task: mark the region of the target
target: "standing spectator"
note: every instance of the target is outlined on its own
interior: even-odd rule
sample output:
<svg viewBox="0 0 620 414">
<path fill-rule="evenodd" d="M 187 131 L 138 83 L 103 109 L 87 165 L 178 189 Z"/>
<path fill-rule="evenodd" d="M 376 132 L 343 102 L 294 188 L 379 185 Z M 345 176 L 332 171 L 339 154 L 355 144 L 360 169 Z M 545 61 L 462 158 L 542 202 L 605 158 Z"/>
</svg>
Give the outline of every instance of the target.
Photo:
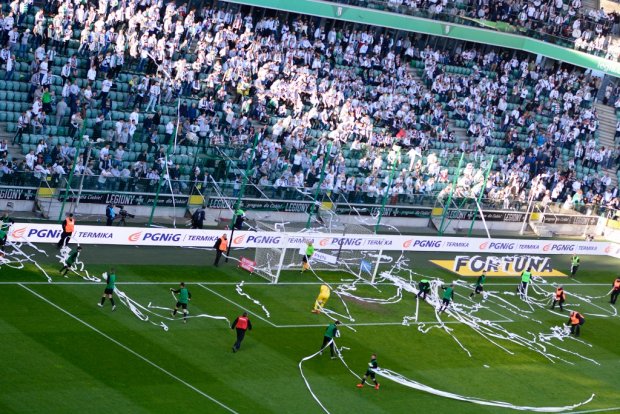
<svg viewBox="0 0 620 414">
<path fill-rule="evenodd" d="M 61 97 L 60 101 L 57 103 L 56 108 L 56 127 L 60 126 L 63 121 L 64 116 L 68 113 L 67 112 L 68 107 L 64 99 L 64 98 Z"/>
<path fill-rule="evenodd" d="M 236 329 L 236 337 L 237 335 L 236 341 L 232 348 L 233 353 L 236 353 L 240 348 L 242 342 L 245 336 L 247 330 L 252 330 L 252 325 L 250 320 L 249 320 L 247 312 L 243 312 L 243 314 L 235 319 L 231 325 L 231 329 Z"/>
<path fill-rule="evenodd" d="M 149 101 L 145 110 L 146 113 L 150 110 L 151 106 L 154 113 L 155 112 L 158 102 L 161 91 L 160 87 L 158 82 L 156 82 L 150 87 L 149 92 Z"/>
<path fill-rule="evenodd" d="M 14 146 L 16 144 L 20 144 L 21 140 L 23 136 L 24 129 L 26 129 L 28 124 L 29 124 L 29 117 L 28 117 L 26 112 L 22 112 L 18 119 L 17 130 L 12 142 L 13 142 Z"/>
<path fill-rule="evenodd" d="M 13 79 L 16 61 L 15 63 L 15 56 L 11 55 L 7 60 L 5 70 L 6 70 L 5 77 L 5 81 L 12 81 Z"/>
<path fill-rule="evenodd" d="M 107 78 L 103 80 L 101 88 L 101 92 L 99 96 L 99 100 L 100 99 L 102 103 L 106 100 L 112 86 L 113 86 L 113 82 L 109 79 Z"/>
<path fill-rule="evenodd" d="M 165 128 L 165 139 L 163 143 L 165 145 L 169 145 L 174 131 L 175 126 L 171 118 L 166 125 Z"/>
</svg>

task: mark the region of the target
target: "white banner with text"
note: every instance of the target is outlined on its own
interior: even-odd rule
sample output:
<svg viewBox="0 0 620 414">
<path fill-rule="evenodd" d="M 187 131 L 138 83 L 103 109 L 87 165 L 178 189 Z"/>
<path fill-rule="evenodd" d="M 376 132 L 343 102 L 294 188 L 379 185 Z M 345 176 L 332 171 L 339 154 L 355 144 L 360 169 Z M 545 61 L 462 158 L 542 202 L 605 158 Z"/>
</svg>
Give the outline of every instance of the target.
<svg viewBox="0 0 620 414">
<path fill-rule="evenodd" d="M 557 240 L 499 239 L 426 236 L 379 235 L 336 235 L 324 233 L 288 233 L 241 231 L 235 231 L 231 244 L 232 248 L 292 248 L 299 249 L 305 246 L 308 241 L 312 241 L 317 250 L 336 250 L 340 248 L 345 250 L 386 251 L 434 251 L 487 254 L 563 254 L 606 255 L 620 258 L 620 244 L 609 242 L 596 242 Z M 82 225 L 76 225 L 71 242 L 83 244 L 196 247 L 212 247 L 217 239 L 225 232 L 229 236 L 231 231 L 186 229 L 114 227 Z M 9 234 L 9 240 L 14 242 L 25 241 L 33 243 L 53 243 L 58 241 L 62 232 L 61 224 L 48 224 L 14 223 Z"/>
</svg>

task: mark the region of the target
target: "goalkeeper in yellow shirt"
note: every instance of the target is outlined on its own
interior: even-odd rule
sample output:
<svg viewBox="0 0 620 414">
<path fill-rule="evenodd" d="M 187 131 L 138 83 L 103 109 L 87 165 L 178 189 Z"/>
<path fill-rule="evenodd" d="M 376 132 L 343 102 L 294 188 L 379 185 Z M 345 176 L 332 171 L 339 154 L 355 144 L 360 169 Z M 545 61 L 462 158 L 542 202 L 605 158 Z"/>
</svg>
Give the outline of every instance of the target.
<svg viewBox="0 0 620 414">
<path fill-rule="evenodd" d="M 314 309 L 310 312 L 315 313 L 320 313 L 323 307 L 324 307 L 328 300 L 330 296 L 330 289 L 327 285 L 323 284 L 320 288 L 320 292 L 315 302 Z"/>
</svg>

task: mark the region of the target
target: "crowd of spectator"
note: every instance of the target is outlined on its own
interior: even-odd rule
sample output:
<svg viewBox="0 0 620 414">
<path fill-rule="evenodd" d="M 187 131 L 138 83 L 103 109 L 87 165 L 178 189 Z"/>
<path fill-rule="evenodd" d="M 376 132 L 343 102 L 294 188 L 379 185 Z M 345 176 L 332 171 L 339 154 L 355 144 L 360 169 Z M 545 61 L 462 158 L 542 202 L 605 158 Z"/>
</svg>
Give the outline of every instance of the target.
<svg viewBox="0 0 620 414">
<path fill-rule="evenodd" d="M 500 30 L 509 30 L 562 45 L 568 45 L 581 51 L 617 61 L 620 55 L 620 41 L 617 37 L 620 33 L 620 14 L 615 12 L 607 13 L 604 8 L 594 9 L 584 7 L 581 0 L 500 0 L 496 1 L 464 0 L 332 0 L 336 2 L 367 7 L 383 7 L 392 11 L 452 21 L 456 17 L 461 24 L 471 24 L 474 19 L 490 22 L 499 22 L 506 25 L 496 28 Z"/>
<path fill-rule="evenodd" d="M 11 62 L 33 52 L 29 70 L 31 108 L 19 117 L 14 143 L 19 143 L 24 131 L 46 134 L 49 125 L 68 126 L 73 142 L 54 146 L 46 138 L 14 168 L 61 180 L 76 162 L 76 175 L 85 175 L 101 189 L 120 191 L 153 191 L 161 177 L 174 193 L 187 189 L 180 168 L 166 152 L 173 144 L 193 147 L 196 152 L 213 151 L 220 160 L 214 173 L 215 181 L 227 180 L 227 170 L 250 170 L 250 181 L 262 188 L 261 195 L 307 197 L 313 187 L 336 198 L 342 195 L 352 202 L 374 203 L 388 197 L 390 203 L 416 203 L 427 197 L 444 199 L 452 191 L 456 198 L 484 196 L 501 207 L 514 207 L 527 202 L 529 196 L 571 207 L 586 203 L 618 205 L 618 192 L 607 175 L 598 172 L 596 166 L 617 167 L 620 162 L 619 148 L 604 148 L 597 144 L 598 117 L 593 105 L 600 82 L 577 69 L 556 64 L 542 66 L 529 57 L 501 51 L 480 52 L 475 49 L 434 50 L 413 37 L 392 38 L 388 32 L 318 21 L 306 16 L 277 17 L 263 13 L 243 13 L 237 9 L 206 6 L 198 10 L 162 2 L 100 0 L 97 7 L 67 0 L 47 1 L 45 9 L 34 11 L 34 29 L 24 26 L 28 0 L 14 0 L 3 17 L 1 64 L 9 77 Z M 81 139 L 89 113 L 96 114 L 90 138 L 78 155 L 75 143 Z M 128 75 L 129 90 L 123 102 L 112 101 L 111 93 L 117 89 L 121 75 Z M 206 185 L 214 180 L 199 165 L 189 173 L 190 182 Z M 53 88 L 55 57 L 61 57 L 61 96 L 56 97 Z M 136 141 L 148 144 L 133 162 L 127 162 L 127 153 Z M 463 122 L 467 131 L 460 137 L 451 125 L 454 120 Z M 79 39 L 78 53 L 66 55 L 72 38 Z M 111 121 L 113 106 L 124 111 L 125 119 Z M 450 65 L 469 68 L 467 74 L 449 72 Z M 161 115 L 163 107 L 175 107 L 174 116 Z M 489 147 L 504 149 L 492 161 Z M 411 62 L 422 62 L 421 74 L 411 68 Z M 578 177 L 575 164 L 589 169 Z M 462 155 L 462 170 L 455 169 Z M 562 151 L 571 153 L 565 162 Z M 87 71 L 79 65 L 87 60 Z"/>
</svg>

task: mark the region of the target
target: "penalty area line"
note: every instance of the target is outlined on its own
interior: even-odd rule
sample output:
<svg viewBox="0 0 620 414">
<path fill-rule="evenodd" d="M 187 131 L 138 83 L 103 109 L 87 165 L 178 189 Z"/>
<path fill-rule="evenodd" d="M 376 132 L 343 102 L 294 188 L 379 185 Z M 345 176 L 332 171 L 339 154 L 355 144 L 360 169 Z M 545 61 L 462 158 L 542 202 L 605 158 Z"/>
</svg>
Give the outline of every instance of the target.
<svg viewBox="0 0 620 414">
<path fill-rule="evenodd" d="M 189 383 L 152 361 L 125 345 L 71 313 L 33 290 L 18 282 L 18 285 L 40 299 L 87 327 L 128 352 L 138 358 L 165 374 L 171 378 L 177 381 L 231 413 L 235 414 L 239 414 L 239 413 Z"/>
</svg>

